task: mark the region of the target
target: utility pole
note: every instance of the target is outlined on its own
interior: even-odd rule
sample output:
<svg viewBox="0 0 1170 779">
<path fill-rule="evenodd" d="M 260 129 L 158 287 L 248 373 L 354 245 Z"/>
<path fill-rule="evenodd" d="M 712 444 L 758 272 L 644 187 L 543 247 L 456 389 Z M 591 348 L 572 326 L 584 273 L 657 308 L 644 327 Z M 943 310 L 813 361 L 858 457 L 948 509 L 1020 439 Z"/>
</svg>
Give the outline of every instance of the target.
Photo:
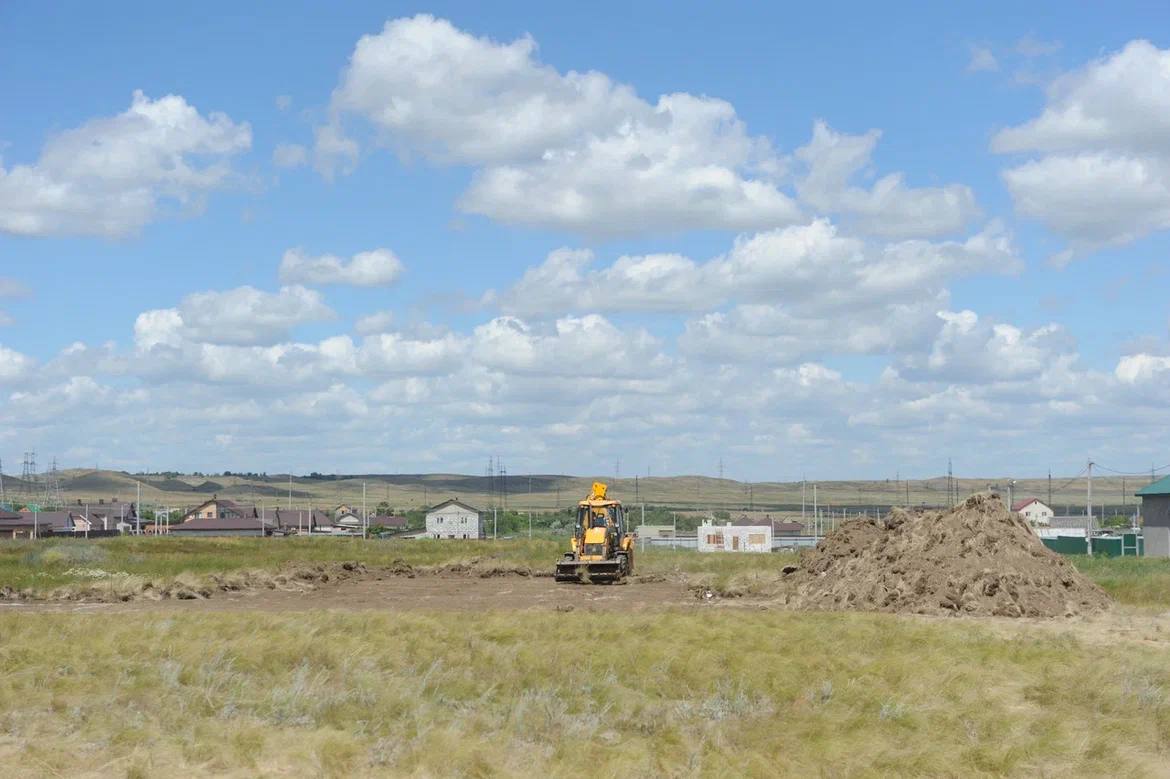
<svg viewBox="0 0 1170 779">
<path fill-rule="evenodd" d="M 362 484 L 362 509 L 363 531 L 363 539 L 368 538 L 368 518 L 367 507 L 366 484 L 364 481 Z"/>
<path fill-rule="evenodd" d="M 135 505 L 136 527 L 136 531 L 137 535 L 141 536 L 141 483 L 137 481 L 137 501 Z"/>
<path fill-rule="evenodd" d="M 806 491 L 807 483 L 806 479 L 802 478 L 802 494 L 801 492 L 802 500 L 802 525 L 806 523 Z"/>
<path fill-rule="evenodd" d="M 814 526 L 814 536 L 817 536 L 818 512 L 817 489 L 817 484 L 813 482 L 813 494 Z"/>
<path fill-rule="evenodd" d="M 1093 461 L 1090 459 L 1088 463 L 1087 478 L 1087 496 L 1086 500 L 1087 514 L 1086 536 L 1087 554 L 1092 555 L 1091 536 L 1093 525 L 1092 486 L 1092 473 Z"/>
<path fill-rule="evenodd" d="M 493 506 L 493 541 L 497 540 L 498 536 L 497 507 Z"/>
<path fill-rule="evenodd" d="M 290 471 L 289 477 L 288 500 L 288 509 L 290 514 L 292 509 L 292 491 L 293 477 Z"/>
<path fill-rule="evenodd" d="M 1048 505 L 1051 509 L 1053 505 L 1052 478 L 1051 469 L 1049 469 L 1048 474 Z"/>
<path fill-rule="evenodd" d="M 530 473 L 528 481 L 529 483 L 528 517 L 529 523 L 529 538 L 531 541 L 532 535 L 532 477 Z"/>
</svg>

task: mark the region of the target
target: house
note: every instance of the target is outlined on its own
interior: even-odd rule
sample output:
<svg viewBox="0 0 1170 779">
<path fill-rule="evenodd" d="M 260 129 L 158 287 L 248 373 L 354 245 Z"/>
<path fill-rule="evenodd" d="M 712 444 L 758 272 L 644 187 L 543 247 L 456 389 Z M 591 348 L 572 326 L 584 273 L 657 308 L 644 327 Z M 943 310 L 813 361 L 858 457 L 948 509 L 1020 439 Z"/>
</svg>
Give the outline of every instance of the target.
<svg viewBox="0 0 1170 779">
<path fill-rule="evenodd" d="M 1029 497 L 1015 501 L 1010 509 L 1021 516 L 1032 526 L 1048 526 L 1055 513 L 1053 509 L 1034 497 Z"/>
<path fill-rule="evenodd" d="M 41 522 L 39 514 L 35 515 L 31 512 L 16 512 L 0 510 L 0 538 L 29 538 L 51 534 L 52 526 Z"/>
<path fill-rule="evenodd" d="M 262 536 L 271 535 L 274 528 L 273 522 L 255 517 L 240 517 L 202 517 L 190 519 L 178 524 L 171 525 L 164 531 L 170 535 L 207 537 L 224 536 Z"/>
<path fill-rule="evenodd" d="M 439 539 L 478 539 L 483 537 L 483 529 L 480 511 L 456 499 L 449 499 L 431 508 L 426 514 L 426 532 L 425 537 Z"/>
<path fill-rule="evenodd" d="M 1142 499 L 1143 536 L 1146 556 L 1170 557 L 1170 476 L 1166 476 L 1138 490 L 1135 495 Z"/>
<path fill-rule="evenodd" d="M 194 519 L 234 518 L 241 518 L 245 517 L 258 518 L 259 515 L 255 506 L 246 506 L 227 499 L 219 499 L 216 495 L 213 498 L 186 512 L 180 519 L 184 523 Z"/>
<path fill-rule="evenodd" d="M 287 533 L 307 534 L 335 532 L 336 524 L 330 513 L 319 509 L 306 510 L 296 509 L 289 510 L 283 509 L 275 509 L 273 520 L 273 526 Z"/>
<path fill-rule="evenodd" d="M 724 525 L 717 525 L 705 520 L 697 529 L 697 549 L 701 552 L 772 552 L 772 524 L 733 526 L 729 521 Z"/>
<path fill-rule="evenodd" d="M 787 537 L 804 535 L 806 531 L 804 525 L 798 522 L 780 521 L 775 521 L 772 525 L 773 532 L 775 536 L 783 536 Z"/>
<path fill-rule="evenodd" d="M 350 532 L 361 533 L 366 526 L 371 531 L 378 529 L 386 531 L 402 531 L 407 529 L 407 518 L 403 516 L 381 515 L 371 515 L 364 525 L 360 516 L 351 512 L 339 517 L 336 521 L 337 527 Z"/>
<path fill-rule="evenodd" d="M 674 538 L 676 534 L 674 525 L 640 525 L 634 528 L 639 539 Z"/>
</svg>

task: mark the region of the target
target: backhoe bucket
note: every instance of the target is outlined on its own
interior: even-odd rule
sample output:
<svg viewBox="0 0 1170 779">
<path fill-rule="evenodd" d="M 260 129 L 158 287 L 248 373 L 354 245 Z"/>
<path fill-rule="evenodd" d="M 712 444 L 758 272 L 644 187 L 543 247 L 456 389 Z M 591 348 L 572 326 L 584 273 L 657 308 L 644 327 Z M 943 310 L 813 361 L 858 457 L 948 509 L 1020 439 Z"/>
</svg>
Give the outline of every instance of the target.
<svg viewBox="0 0 1170 779">
<path fill-rule="evenodd" d="M 625 573 L 623 564 L 619 559 L 600 561 L 581 561 L 567 560 L 556 563 L 555 580 L 561 582 L 603 583 L 620 581 Z"/>
</svg>

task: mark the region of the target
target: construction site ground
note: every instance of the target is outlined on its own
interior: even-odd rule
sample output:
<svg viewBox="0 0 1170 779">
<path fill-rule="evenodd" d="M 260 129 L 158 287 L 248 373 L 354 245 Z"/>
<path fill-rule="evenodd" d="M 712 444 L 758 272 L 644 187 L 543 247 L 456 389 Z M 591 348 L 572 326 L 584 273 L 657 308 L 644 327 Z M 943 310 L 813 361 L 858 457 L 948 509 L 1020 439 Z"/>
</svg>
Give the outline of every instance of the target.
<svg viewBox="0 0 1170 779">
<path fill-rule="evenodd" d="M 557 584 L 552 578 L 508 574 L 485 577 L 437 574 L 410 577 L 372 570 L 355 577 L 320 584 L 309 590 L 254 589 L 197 599 L 135 600 L 111 603 L 62 601 L 12 601 L 0 603 L 0 610 L 7 613 L 147 614 L 152 615 L 233 612 L 283 613 L 322 610 L 392 612 L 575 612 L 651 613 L 658 611 L 745 610 L 788 610 L 784 604 L 770 597 L 707 597 L 684 580 L 636 579 L 616 585 Z M 1170 649 L 1170 612 L 1117 605 L 1101 613 L 1061 618 L 1013 618 L 982 616 L 891 615 L 891 619 L 971 624 L 1010 638 L 1034 634 L 1065 634 L 1095 645 L 1135 644 L 1163 650 Z"/>
</svg>

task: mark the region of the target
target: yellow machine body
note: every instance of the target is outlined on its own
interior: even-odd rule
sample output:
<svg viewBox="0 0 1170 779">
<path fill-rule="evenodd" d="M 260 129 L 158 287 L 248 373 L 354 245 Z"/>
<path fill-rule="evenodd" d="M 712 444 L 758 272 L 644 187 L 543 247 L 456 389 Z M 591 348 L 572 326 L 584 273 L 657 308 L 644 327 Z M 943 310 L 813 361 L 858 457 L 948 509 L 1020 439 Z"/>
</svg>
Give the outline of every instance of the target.
<svg viewBox="0 0 1170 779">
<path fill-rule="evenodd" d="M 612 583 L 620 581 L 633 572 L 635 534 L 628 530 L 621 502 L 608 497 L 606 484 L 595 481 L 589 496 L 578 503 L 577 518 L 569 550 L 557 564 L 555 575 L 557 581 L 564 582 Z"/>
</svg>

